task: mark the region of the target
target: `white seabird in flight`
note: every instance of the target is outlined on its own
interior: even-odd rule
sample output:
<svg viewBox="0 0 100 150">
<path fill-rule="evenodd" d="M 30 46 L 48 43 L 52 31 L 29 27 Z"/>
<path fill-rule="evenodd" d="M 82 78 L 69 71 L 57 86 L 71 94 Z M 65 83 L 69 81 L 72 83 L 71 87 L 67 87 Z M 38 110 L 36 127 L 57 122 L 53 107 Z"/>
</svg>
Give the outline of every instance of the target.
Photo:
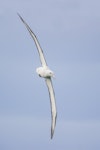
<svg viewBox="0 0 100 150">
<path fill-rule="evenodd" d="M 42 67 L 37 68 L 36 71 L 39 76 L 45 78 L 46 83 L 48 88 L 50 98 L 51 110 L 52 121 L 51 126 L 51 140 L 53 137 L 54 131 L 56 123 L 57 114 L 56 105 L 55 99 L 55 95 L 52 83 L 52 79 L 50 78 L 54 77 L 54 74 L 52 70 L 51 71 L 47 65 L 43 52 L 36 36 L 28 25 L 18 13 L 18 17 L 19 16 L 21 20 L 24 24 L 29 32 L 34 41 L 38 51 L 40 59 L 42 66 Z"/>
</svg>

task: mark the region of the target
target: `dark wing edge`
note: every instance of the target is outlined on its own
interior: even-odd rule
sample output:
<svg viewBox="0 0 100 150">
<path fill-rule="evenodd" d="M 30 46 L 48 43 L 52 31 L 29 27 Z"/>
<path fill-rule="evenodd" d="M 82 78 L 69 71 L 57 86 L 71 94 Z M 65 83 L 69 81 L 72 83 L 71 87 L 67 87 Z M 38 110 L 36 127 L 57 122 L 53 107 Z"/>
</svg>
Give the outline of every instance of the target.
<svg viewBox="0 0 100 150">
<path fill-rule="evenodd" d="M 53 87 L 51 78 L 46 78 L 45 80 L 48 88 L 50 100 L 51 108 L 51 116 L 52 120 L 51 125 L 51 140 L 53 137 L 56 124 L 57 114 L 56 103 L 55 99 L 55 95 Z"/>
<path fill-rule="evenodd" d="M 42 66 L 47 66 L 47 65 L 44 55 L 43 51 L 36 36 L 29 26 L 28 25 L 20 15 L 18 12 L 17 14 L 26 27 L 30 34 L 35 43 L 36 46 L 40 57 L 40 59 Z"/>
</svg>

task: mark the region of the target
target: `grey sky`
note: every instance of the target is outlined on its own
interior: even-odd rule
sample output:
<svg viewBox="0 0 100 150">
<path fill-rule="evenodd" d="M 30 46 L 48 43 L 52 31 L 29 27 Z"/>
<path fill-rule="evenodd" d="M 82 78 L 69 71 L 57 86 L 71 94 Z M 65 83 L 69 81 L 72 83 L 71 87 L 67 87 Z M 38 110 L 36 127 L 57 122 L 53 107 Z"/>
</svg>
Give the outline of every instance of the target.
<svg viewBox="0 0 100 150">
<path fill-rule="evenodd" d="M 46 149 L 53 149 L 62 150 L 60 149 L 77 150 L 100 149 L 100 40 L 100 4 L 99 0 L 94 1 L 86 0 L 46 0 L 35 0 L 37 1 L 31 0 L 9 0 L 9 2 L 5 0 L 0 3 L 0 42 L 1 40 L 0 49 L 0 121 L 0 149 L 3 150 L 18 150 Z M 57 124 L 53 141 L 50 141 L 50 132 L 51 118 L 48 91 L 46 86 L 44 80 L 40 79 L 35 72 L 36 67 L 41 65 L 35 45 L 26 29 L 17 16 L 18 11 L 30 26 L 37 36 L 46 57 L 48 65 L 54 70 L 56 78 L 53 82 L 55 90 L 57 107 L 58 113 Z"/>
</svg>

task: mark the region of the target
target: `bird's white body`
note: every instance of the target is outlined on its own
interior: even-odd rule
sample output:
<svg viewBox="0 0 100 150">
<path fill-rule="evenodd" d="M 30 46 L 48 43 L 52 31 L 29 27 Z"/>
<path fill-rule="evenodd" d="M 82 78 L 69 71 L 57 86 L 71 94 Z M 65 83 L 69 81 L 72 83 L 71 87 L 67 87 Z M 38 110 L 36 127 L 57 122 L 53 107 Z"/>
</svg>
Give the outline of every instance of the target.
<svg viewBox="0 0 100 150">
<path fill-rule="evenodd" d="M 57 113 L 55 99 L 55 95 L 53 87 L 51 78 L 54 77 L 54 74 L 52 70 L 50 70 L 46 62 L 42 49 L 40 46 L 39 42 L 36 36 L 28 25 L 19 14 L 18 15 L 26 27 L 34 41 L 38 51 L 40 59 L 42 66 L 42 67 L 37 68 L 36 71 L 39 76 L 45 78 L 46 83 L 48 88 L 50 98 L 51 110 L 52 123 L 51 124 L 51 139 L 53 136 L 56 123 Z"/>
<path fill-rule="evenodd" d="M 47 67 L 38 67 L 36 70 L 37 74 L 41 77 L 45 78 L 54 77 L 54 74 L 52 70 L 51 70 Z"/>
</svg>

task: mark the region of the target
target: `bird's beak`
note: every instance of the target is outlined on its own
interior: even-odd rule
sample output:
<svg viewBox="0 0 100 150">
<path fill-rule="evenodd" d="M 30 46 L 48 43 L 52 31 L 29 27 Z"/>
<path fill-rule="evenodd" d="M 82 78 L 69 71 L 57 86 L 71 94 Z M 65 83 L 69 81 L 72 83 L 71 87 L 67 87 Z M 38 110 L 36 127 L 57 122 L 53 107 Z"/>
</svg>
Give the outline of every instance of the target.
<svg viewBox="0 0 100 150">
<path fill-rule="evenodd" d="M 56 78 L 54 74 L 53 75 L 52 77 L 55 79 Z"/>
</svg>

